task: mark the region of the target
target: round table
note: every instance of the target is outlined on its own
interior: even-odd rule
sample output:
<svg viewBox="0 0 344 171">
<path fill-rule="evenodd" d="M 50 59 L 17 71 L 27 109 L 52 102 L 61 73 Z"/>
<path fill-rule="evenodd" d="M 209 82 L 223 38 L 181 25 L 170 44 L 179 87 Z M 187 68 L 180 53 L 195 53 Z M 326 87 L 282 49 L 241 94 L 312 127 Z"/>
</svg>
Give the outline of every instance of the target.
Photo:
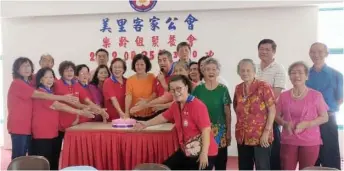
<svg viewBox="0 0 344 171">
<path fill-rule="evenodd" d="M 173 124 L 169 123 L 149 127 L 142 131 L 138 132 L 130 128 L 126 129 L 122 129 L 112 128 L 111 123 L 106 123 L 88 122 L 77 125 L 66 130 L 63 145 L 61 164 L 62 169 L 69 166 L 78 166 L 83 165 L 92 166 L 100 170 L 132 170 L 137 165 L 143 163 L 161 163 L 176 151 L 179 148 L 177 134 Z"/>
</svg>

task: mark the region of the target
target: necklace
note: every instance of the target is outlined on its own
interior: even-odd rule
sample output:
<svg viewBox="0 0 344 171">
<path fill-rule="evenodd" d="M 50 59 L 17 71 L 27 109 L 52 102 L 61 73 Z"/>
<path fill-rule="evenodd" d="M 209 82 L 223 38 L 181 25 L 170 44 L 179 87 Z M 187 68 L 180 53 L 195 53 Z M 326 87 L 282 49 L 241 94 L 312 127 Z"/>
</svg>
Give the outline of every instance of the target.
<svg viewBox="0 0 344 171">
<path fill-rule="evenodd" d="M 294 87 L 292 90 L 292 96 L 295 98 L 299 98 L 303 96 L 304 94 L 308 89 L 307 86 L 299 95 L 295 95 L 294 92 Z"/>
</svg>

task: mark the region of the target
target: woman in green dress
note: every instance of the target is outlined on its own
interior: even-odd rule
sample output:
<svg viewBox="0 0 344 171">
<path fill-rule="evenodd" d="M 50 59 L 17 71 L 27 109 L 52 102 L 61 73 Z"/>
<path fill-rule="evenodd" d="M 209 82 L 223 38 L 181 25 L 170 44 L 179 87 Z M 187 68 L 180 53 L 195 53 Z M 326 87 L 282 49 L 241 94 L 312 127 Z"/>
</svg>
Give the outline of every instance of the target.
<svg viewBox="0 0 344 171">
<path fill-rule="evenodd" d="M 210 118 L 212 125 L 212 130 L 219 148 L 218 153 L 215 164 L 215 170 L 226 170 L 227 160 L 227 148 L 230 144 L 231 138 L 231 111 L 230 106 L 232 102 L 227 87 L 223 84 L 219 83 L 217 80 L 220 70 L 220 64 L 216 59 L 212 58 L 208 58 L 204 63 L 204 67 L 202 67 L 205 82 L 197 86 L 194 90 L 193 95 L 202 101 L 207 107 Z"/>
</svg>

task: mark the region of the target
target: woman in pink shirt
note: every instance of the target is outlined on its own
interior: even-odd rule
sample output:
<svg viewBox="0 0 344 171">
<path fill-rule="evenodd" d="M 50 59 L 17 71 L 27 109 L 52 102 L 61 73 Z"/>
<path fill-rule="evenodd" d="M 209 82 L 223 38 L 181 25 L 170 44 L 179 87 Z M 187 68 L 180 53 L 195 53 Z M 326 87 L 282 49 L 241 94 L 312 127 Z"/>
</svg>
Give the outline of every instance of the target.
<svg viewBox="0 0 344 171">
<path fill-rule="evenodd" d="M 327 113 L 328 107 L 325 102 L 321 93 L 315 90 L 309 88 L 305 85 L 308 75 L 308 66 L 303 62 L 295 62 L 289 67 L 288 72 L 291 81 L 293 85 L 293 88 L 284 92 L 279 96 L 279 100 L 277 106 L 277 110 L 276 121 L 283 126 L 281 137 L 281 149 L 280 153 L 281 157 L 281 170 L 295 170 L 298 162 L 300 171 L 306 167 L 314 166 L 318 157 L 320 146 L 322 143 L 319 126 L 320 125 L 328 121 L 328 115 Z"/>
<path fill-rule="evenodd" d="M 191 90 L 192 84 L 188 77 L 183 75 L 176 75 L 171 78 L 169 82 L 168 89 L 173 95 L 175 101 L 168 110 L 152 119 L 145 122 L 140 122 L 136 124 L 134 128 L 141 129 L 151 126 L 164 123 L 171 121 L 175 123 L 175 127 L 177 131 L 180 147 L 180 148 L 163 163 L 173 170 L 197 170 L 202 169 L 209 170 L 213 169 L 215 160 L 218 152 L 218 148 L 211 130 L 211 125 L 207 108 L 203 103 L 203 102 L 191 95 Z"/>
</svg>

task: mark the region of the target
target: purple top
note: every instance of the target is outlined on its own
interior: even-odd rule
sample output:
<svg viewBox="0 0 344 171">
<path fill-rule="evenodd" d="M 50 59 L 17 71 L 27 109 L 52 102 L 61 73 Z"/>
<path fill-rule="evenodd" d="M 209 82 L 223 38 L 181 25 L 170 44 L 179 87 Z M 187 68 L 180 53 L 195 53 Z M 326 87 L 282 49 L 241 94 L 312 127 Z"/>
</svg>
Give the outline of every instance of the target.
<svg viewBox="0 0 344 171">
<path fill-rule="evenodd" d="M 104 107 L 104 99 L 103 94 L 101 89 L 96 86 L 92 84 L 89 84 L 88 89 L 92 99 L 94 103 L 102 107 Z"/>
<path fill-rule="evenodd" d="M 93 102 L 103 108 L 104 108 L 104 99 L 102 91 L 102 89 L 98 88 L 96 85 L 90 84 L 87 87 L 87 89 L 91 97 Z M 94 119 L 92 120 L 97 121 L 102 121 L 102 119 L 101 115 L 96 115 Z"/>
<path fill-rule="evenodd" d="M 328 108 L 321 93 L 315 90 L 309 88 L 308 92 L 303 99 L 297 100 L 293 98 L 291 94 L 291 90 L 286 91 L 281 94 L 276 108 L 277 112 L 281 114 L 283 120 L 285 121 L 292 122 L 294 126 L 303 121 L 310 121 L 316 119 L 322 112 L 327 112 Z M 313 146 L 322 144 L 322 141 L 320 133 L 320 126 L 313 126 L 315 127 L 306 128 L 304 131 L 297 134 L 294 133 L 290 135 L 286 130 L 282 130 L 281 137 L 281 144 L 286 144 L 300 146 Z"/>
</svg>

